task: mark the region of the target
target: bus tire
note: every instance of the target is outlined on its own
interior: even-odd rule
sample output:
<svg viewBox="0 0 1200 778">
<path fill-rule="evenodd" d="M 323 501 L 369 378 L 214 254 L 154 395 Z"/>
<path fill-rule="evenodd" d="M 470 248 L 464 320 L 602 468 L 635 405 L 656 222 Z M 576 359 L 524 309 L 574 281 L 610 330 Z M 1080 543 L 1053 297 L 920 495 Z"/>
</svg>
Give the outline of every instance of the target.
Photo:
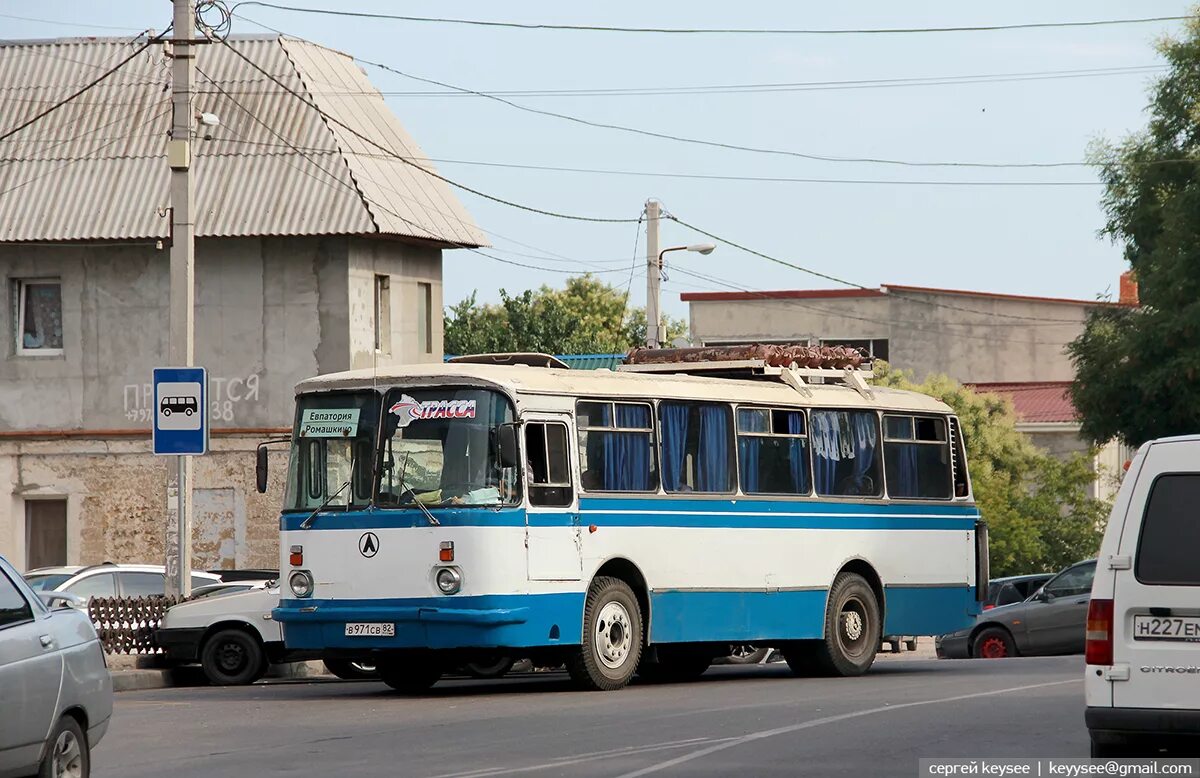
<svg viewBox="0 0 1200 778">
<path fill-rule="evenodd" d="M 406 694 L 419 694 L 428 690 L 438 682 L 444 673 L 441 666 L 429 660 L 412 659 L 381 663 L 377 667 L 380 679 L 393 690 Z"/>
<path fill-rule="evenodd" d="M 569 656 L 566 665 L 569 675 L 577 685 L 587 690 L 608 691 L 619 689 L 628 684 L 638 666 L 642 651 L 644 630 L 641 611 L 635 594 L 623 580 L 601 575 L 593 580 L 587 595 L 583 619 L 582 645 Z"/>
<path fill-rule="evenodd" d="M 713 659 L 711 652 L 682 646 L 660 646 L 655 653 L 657 658 L 651 662 L 647 657 L 643 657 L 637 669 L 637 674 L 642 680 L 653 683 L 666 683 L 690 681 L 700 677 L 711 666 Z"/>
<path fill-rule="evenodd" d="M 874 591 L 863 577 L 855 573 L 843 572 L 836 578 L 828 596 L 823 639 L 818 642 L 815 657 L 817 669 L 821 674 L 831 676 L 860 676 L 871 667 L 880 646 L 882 626 L 879 607 Z"/>
</svg>

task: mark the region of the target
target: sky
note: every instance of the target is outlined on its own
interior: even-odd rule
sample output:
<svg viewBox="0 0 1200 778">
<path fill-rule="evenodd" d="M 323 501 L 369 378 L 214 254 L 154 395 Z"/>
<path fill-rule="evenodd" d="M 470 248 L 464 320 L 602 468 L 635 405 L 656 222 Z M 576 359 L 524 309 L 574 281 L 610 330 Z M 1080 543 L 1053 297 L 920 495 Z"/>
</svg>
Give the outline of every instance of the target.
<svg viewBox="0 0 1200 778">
<path fill-rule="evenodd" d="M 1181 28 L 1181 22 L 1004 31 L 870 35 L 675 35 L 508 29 L 324 16 L 240 4 L 233 19 L 233 34 L 264 33 L 251 20 L 415 75 L 481 91 L 664 88 L 742 84 L 807 84 L 807 88 L 696 94 L 511 96 L 522 105 L 666 134 L 822 156 L 927 162 L 1046 163 L 1083 161 L 1096 139 L 1118 140 L 1145 126 L 1149 86 L 1160 71 L 933 85 L 872 87 L 827 82 L 954 77 L 1163 66 L 1152 42 Z M 364 64 L 373 83 L 385 93 L 395 113 L 445 176 L 484 192 L 542 209 L 606 218 L 638 218 L 650 196 L 683 221 L 787 262 L 870 287 L 888 283 L 1087 299 L 1116 291 L 1118 276 L 1126 267 L 1120 248 L 1097 234 L 1104 222 L 1096 174 L 1088 167 L 1019 168 L 937 167 L 815 160 L 696 145 L 597 128 L 528 113 L 480 97 L 411 94 L 443 90 Z M 627 26 L 822 29 L 967 26 L 1185 15 L 1192 9 L 1184 0 L 971 3 L 926 1 L 696 3 L 679 0 L 592 3 L 386 0 L 283 0 L 282 4 L 380 13 L 530 22 Z M 494 246 L 493 255 L 544 269 L 521 268 L 465 251 L 445 253 L 445 303 L 449 305 L 476 291 L 481 301 L 544 284 L 560 287 L 569 274 L 591 270 L 642 305 L 645 298 L 645 233 L 638 224 L 591 224 L 538 215 L 458 193 Z M 124 0 L 118 3 L 0 0 L 0 39 L 107 35 L 168 26 L 171 7 L 167 0 Z M 681 291 L 832 288 L 831 282 L 721 244 L 713 254 L 671 253 L 662 300 L 668 315 L 687 317 Z M 860 183 L 745 181 L 507 168 L 478 163 L 714 176 L 852 180 Z M 662 247 L 708 240 L 675 223 L 663 222 Z M 999 182 L 1084 182 L 1065 186 L 995 185 Z M 974 182 L 970 186 L 911 182 Z"/>
</svg>

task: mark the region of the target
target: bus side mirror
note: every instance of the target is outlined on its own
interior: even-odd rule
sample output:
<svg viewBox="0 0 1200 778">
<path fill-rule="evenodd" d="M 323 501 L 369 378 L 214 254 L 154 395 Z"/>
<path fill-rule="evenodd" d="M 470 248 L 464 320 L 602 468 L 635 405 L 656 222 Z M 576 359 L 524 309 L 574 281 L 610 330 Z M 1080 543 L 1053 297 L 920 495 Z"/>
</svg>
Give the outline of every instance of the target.
<svg viewBox="0 0 1200 778">
<path fill-rule="evenodd" d="M 260 443 L 256 450 L 256 487 L 258 492 L 265 494 L 267 490 L 268 476 L 268 453 L 266 443 Z"/>
<path fill-rule="evenodd" d="M 502 424 L 497 428 L 496 435 L 497 456 L 500 467 L 505 468 L 516 467 L 519 463 L 519 458 L 517 442 L 517 424 Z"/>
</svg>

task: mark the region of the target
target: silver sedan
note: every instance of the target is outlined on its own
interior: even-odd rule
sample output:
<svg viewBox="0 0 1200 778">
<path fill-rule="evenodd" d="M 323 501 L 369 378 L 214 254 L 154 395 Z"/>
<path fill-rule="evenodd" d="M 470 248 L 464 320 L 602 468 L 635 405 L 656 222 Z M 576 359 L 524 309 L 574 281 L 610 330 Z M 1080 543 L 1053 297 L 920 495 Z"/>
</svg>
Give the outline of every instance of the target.
<svg viewBox="0 0 1200 778">
<path fill-rule="evenodd" d="M 86 614 L 70 607 L 49 609 L 4 558 L 0 556 L 0 778 L 29 775 L 84 778 L 90 774 L 91 748 L 104 736 L 112 711 L 112 684 L 100 642 Z"/>
</svg>

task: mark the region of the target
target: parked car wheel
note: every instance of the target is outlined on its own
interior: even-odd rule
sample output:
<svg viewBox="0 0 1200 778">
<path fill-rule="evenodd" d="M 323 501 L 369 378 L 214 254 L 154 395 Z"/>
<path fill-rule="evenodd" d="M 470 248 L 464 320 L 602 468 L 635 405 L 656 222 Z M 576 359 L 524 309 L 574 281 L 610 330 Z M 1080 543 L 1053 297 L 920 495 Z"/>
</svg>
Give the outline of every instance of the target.
<svg viewBox="0 0 1200 778">
<path fill-rule="evenodd" d="M 569 675 L 583 689 L 608 691 L 619 689 L 628 684 L 638 666 L 642 651 L 644 635 L 641 610 L 632 589 L 620 579 L 605 576 L 596 578 L 590 586 L 586 601 L 583 622 L 583 644 L 568 659 L 566 664 Z"/>
<path fill-rule="evenodd" d="M 206 677 L 213 685 L 248 685 L 261 678 L 267 668 L 267 659 L 262 646 L 256 638 L 243 629 L 229 628 L 218 631 L 206 640 L 201 650 L 201 664 Z"/>
<path fill-rule="evenodd" d="M 378 680 L 380 676 L 375 665 L 373 664 L 343 659 L 331 659 L 322 660 L 325 667 L 332 675 L 344 680 Z"/>
<path fill-rule="evenodd" d="M 402 660 L 381 664 L 378 668 L 379 674 L 384 683 L 396 691 L 406 694 L 419 694 L 431 688 L 443 675 L 443 667 L 430 659 L 416 659 Z"/>
<path fill-rule="evenodd" d="M 699 677 L 711 666 L 713 658 L 709 652 L 696 650 L 685 646 L 662 646 L 655 651 L 656 661 L 648 661 L 647 657 L 643 657 L 637 669 L 638 676 L 648 682 L 680 682 L 689 681 Z"/>
<path fill-rule="evenodd" d="M 462 666 L 461 670 L 471 677 L 479 679 L 494 679 L 503 677 L 511 670 L 515 662 L 513 658 L 505 656 L 483 657 L 476 661 L 470 662 Z"/>
<path fill-rule="evenodd" d="M 729 664 L 759 664 L 766 658 L 770 651 L 770 648 L 764 647 L 759 647 L 752 644 L 735 644 L 730 646 L 730 652 L 724 661 Z"/>
<path fill-rule="evenodd" d="M 977 658 L 994 659 L 1013 657 L 1018 655 L 1014 640 L 1008 631 L 1000 627 L 990 627 L 983 630 L 977 635 L 972 643 L 972 656 Z"/>
<path fill-rule="evenodd" d="M 47 741 L 46 749 L 38 771 L 38 778 L 87 778 L 90 774 L 90 752 L 87 738 L 76 719 L 68 715 L 63 715 L 59 720 Z"/>
</svg>

